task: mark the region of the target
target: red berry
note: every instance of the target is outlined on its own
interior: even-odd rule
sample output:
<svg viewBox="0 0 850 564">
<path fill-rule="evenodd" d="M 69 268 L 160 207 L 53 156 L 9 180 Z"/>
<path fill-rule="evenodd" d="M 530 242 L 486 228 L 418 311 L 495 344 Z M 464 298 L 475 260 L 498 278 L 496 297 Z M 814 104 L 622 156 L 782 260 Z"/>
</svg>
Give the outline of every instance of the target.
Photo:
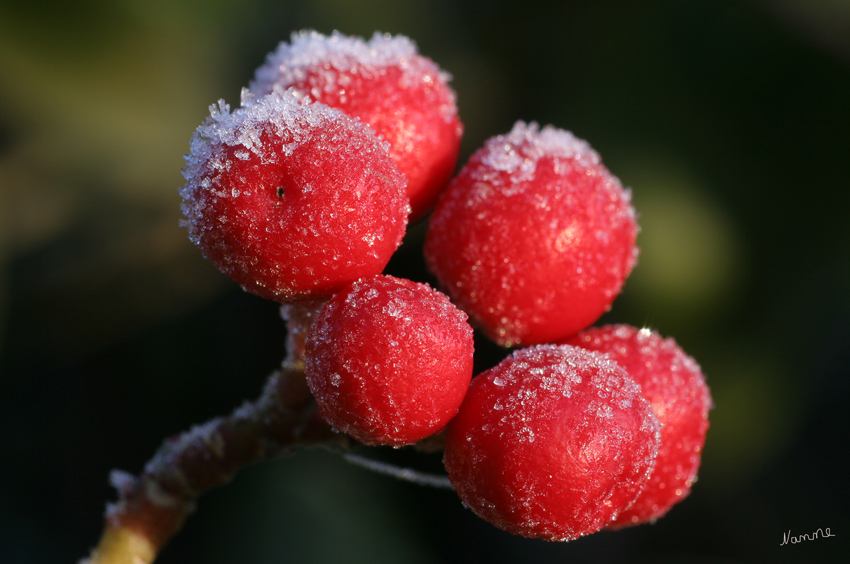
<svg viewBox="0 0 850 564">
<path fill-rule="evenodd" d="M 711 405 L 711 397 L 700 368 L 672 339 L 666 339 L 647 329 L 638 329 L 623 325 L 587 329 L 564 342 L 569 344 L 604 353 L 626 369 L 630 377 L 641 386 L 643 395 L 650 402 L 661 425 L 661 441 L 655 468 L 645 489 L 630 508 L 619 516 L 609 528 L 617 528 L 656 520 L 689 494 L 699 467 L 708 424 L 708 411 Z"/>
<path fill-rule="evenodd" d="M 258 70 L 251 88 L 254 93 L 263 95 L 275 90 L 293 88 L 317 101 L 339 109 L 364 121 L 390 144 L 390 153 L 408 179 L 408 194 L 412 208 L 411 221 L 417 221 L 430 211 L 439 191 L 446 185 L 455 170 L 463 127 L 458 119 L 454 93 L 448 85 L 449 76 L 431 60 L 417 54 L 416 45 L 406 37 L 375 34 L 369 42 L 337 33 L 327 36 L 314 32 L 300 32 L 292 35 L 291 44 L 281 43 L 278 48 Z"/>
<path fill-rule="evenodd" d="M 216 266 L 249 291 L 268 299 L 289 302 L 328 296 L 358 278 L 381 272 L 404 235 L 409 207 L 404 191 L 405 181 L 383 144 L 368 128 L 339 111 L 320 104 L 310 104 L 288 93 L 271 95 L 232 113 L 223 102 L 211 107 L 211 116 L 196 131 L 183 173 L 188 183 L 181 189 L 186 226 L 192 239 Z"/>
<path fill-rule="evenodd" d="M 483 148 L 479 149 L 441 195 L 430 221 L 424 251 L 429 266 L 453 300 L 496 342 L 505 345 L 544 343 L 562 339 L 592 324 L 613 302 L 636 261 L 636 221 L 629 194 L 608 171 L 590 146 L 563 130 L 518 122 L 509 134 L 490 139 Z"/>
<path fill-rule="evenodd" d="M 455 307 L 445 295 L 422 283 L 381 275 L 359 280 L 332 298 L 321 311 L 306 341 L 305 375 L 322 416 L 335 428 L 366 444 L 402 445 L 414 443 L 441 430 L 456 413 L 467 391 L 472 374 L 473 340 L 466 314 Z"/>
<path fill-rule="evenodd" d="M 463 502 L 482 518 L 513 534 L 549 540 L 571 540 L 599 530 L 630 505 L 646 483 L 654 463 L 658 442 L 658 423 L 648 402 L 640 395 L 640 389 L 618 365 L 602 355 L 568 346 L 542 345 L 517 351 L 497 366 L 474 379 L 458 415 L 447 427 L 444 462 L 450 478 Z"/>
</svg>

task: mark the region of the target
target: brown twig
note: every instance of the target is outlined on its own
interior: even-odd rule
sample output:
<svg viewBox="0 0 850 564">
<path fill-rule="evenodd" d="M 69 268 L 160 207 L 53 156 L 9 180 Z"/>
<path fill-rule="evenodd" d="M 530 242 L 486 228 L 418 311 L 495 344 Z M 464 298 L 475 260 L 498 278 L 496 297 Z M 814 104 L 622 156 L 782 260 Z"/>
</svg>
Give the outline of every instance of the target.
<svg viewBox="0 0 850 564">
<path fill-rule="evenodd" d="M 119 494 L 119 500 L 107 507 L 105 528 L 99 544 L 82 564 L 148 564 L 153 562 L 162 547 L 180 528 L 193 509 L 195 500 L 206 491 L 229 482 L 239 469 L 256 462 L 281 455 L 296 446 L 323 446 L 350 447 L 350 439 L 335 432 L 319 416 L 304 378 L 303 367 L 304 337 L 320 304 L 309 306 L 284 306 L 282 312 L 288 323 L 288 350 L 282 369 L 271 376 L 263 392 L 256 401 L 244 404 L 228 416 L 217 418 L 165 441 L 138 477 L 114 470 L 111 479 Z"/>
</svg>

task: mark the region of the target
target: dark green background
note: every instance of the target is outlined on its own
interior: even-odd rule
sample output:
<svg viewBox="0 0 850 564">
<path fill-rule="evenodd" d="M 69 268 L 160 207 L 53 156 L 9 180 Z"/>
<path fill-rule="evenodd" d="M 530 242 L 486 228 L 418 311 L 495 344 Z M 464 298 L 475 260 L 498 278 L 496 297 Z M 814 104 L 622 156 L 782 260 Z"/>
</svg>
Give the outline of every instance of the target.
<svg viewBox="0 0 850 564">
<path fill-rule="evenodd" d="M 274 305 L 244 294 L 200 256 L 178 225 L 182 160 L 192 132 L 219 97 L 237 105 L 239 92 L 276 44 L 301 27 L 369 36 L 376 30 L 410 35 L 425 53 L 453 75 L 465 131 L 462 160 L 490 136 L 507 132 L 516 119 L 554 124 L 588 140 L 632 192 L 642 227 L 641 261 L 606 320 L 646 325 L 675 338 L 703 367 L 716 402 L 700 477 L 691 497 L 656 524 L 557 545 L 515 538 L 494 529 L 463 508 L 451 492 L 425 489 L 366 472 L 324 452 L 306 452 L 246 470 L 228 487 L 209 493 L 158 562 L 250 563 L 633 562 L 838 562 L 850 554 L 847 486 L 850 316 L 850 4 L 843 0 L 577 2 L 431 1 L 91 0 L 57 3 L 33 0 L 0 4 L 0 560 L 12 564 L 77 562 L 98 539 L 111 468 L 138 472 L 162 439 L 252 399 L 283 356 L 285 332 Z M 423 228 L 413 228 L 389 271 L 428 281 L 419 253 Z M 829 526 L 835 537 L 780 548 L 783 533 L 802 534 Z M 439 467 L 439 460 L 381 451 L 380 455 L 424 468 Z M 481 341 L 478 367 L 495 363 L 503 353 Z"/>
</svg>

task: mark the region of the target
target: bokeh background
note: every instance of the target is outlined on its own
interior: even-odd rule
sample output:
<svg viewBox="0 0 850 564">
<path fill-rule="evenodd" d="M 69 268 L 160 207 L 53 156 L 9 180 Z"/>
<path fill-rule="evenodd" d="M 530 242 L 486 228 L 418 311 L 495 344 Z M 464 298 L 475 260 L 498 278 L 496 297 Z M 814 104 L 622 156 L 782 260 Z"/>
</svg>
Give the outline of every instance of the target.
<svg viewBox="0 0 850 564">
<path fill-rule="evenodd" d="M 474 517 L 449 491 L 427 489 L 367 472 L 327 452 L 309 451 L 247 469 L 231 485 L 208 494 L 158 562 L 253 563 L 653 562 L 840 562 L 850 554 L 848 507 L 848 422 L 850 342 L 850 2 L 843 0 L 542 1 L 472 0 L 78 0 L 74 2 L 0 2 L 0 535 L 0 562 L 14 564 L 77 562 L 99 537 L 104 503 L 115 498 L 106 479 L 111 468 L 138 472 L 164 438 L 252 399 L 284 354 L 285 330 L 274 305 L 245 294 L 204 260 L 178 225 L 180 172 L 191 134 L 219 97 L 237 105 L 239 92 L 275 45 L 302 27 L 371 37 L 374 30 L 410 35 L 425 53 L 453 75 L 465 131 L 462 161 L 489 136 L 507 132 L 517 119 L 554 124 L 590 141 L 633 193 L 641 224 L 641 261 L 606 320 L 648 326 L 676 339 L 704 368 L 715 402 L 700 480 L 689 499 L 656 524 L 558 545 L 510 537 Z M 420 256 L 423 225 L 412 229 L 389 272 L 430 281 Z M 371 453 L 425 469 L 439 468 L 439 458 L 383 451 Z M 834 537 L 780 547 L 785 531 L 797 535 L 829 527 Z M 493 364 L 505 353 L 481 341 L 477 363 Z"/>
</svg>

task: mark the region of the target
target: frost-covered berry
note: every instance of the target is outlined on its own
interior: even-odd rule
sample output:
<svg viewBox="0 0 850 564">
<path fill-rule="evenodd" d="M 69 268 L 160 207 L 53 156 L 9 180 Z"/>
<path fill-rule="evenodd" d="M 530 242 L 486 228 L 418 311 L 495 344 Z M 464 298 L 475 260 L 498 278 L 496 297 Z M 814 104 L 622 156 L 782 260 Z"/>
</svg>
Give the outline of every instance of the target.
<svg viewBox="0 0 850 564">
<path fill-rule="evenodd" d="M 400 446 L 414 443 L 441 430 L 456 413 L 467 391 L 472 375 L 473 337 L 466 315 L 452 304 L 448 297 L 424 284 L 382 275 L 357 281 L 332 298 L 320 312 L 306 340 L 305 374 L 322 416 L 336 429 L 364 443 Z"/>
<path fill-rule="evenodd" d="M 708 424 L 708 411 L 711 405 L 711 397 L 700 367 L 671 339 L 665 339 L 655 332 L 623 325 L 615 325 L 588 329 L 565 341 L 569 344 L 604 353 L 626 369 L 632 379 L 641 386 L 643 396 L 650 402 L 661 425 L 661 441 L 655 468 L 645 489 L 630 508 L 619 516 L 608 528 L 614 528 L 654 521 L 689 494 L 697 475 Z"/>
<path fill-rule="evenodd" d="M 602 355 L 568 346 L 541 345 L 519 350 L 492 369 L 474 378 L 457 417 L 447 427 L 444 461 L 450 479 L 465 505 L 490 523 L 513 534 L 549 540 L 572 540 L 599 530 L 629 506 L 645 485 L 653 466 L 658 446 L 659 425 L 648 402 L 641 396 L 639 387 L 628 378 L 624 369 Z"/>
<path fill-rule="evenodd" d="M 370 129 L 338 110 L 302 100 L 291 93 L 270 95 L 232 113 L 223 101 L 211 108 L 211 115 L 195 132 L 183 172 L 187 182 L 180 191 L 183 198 L 182 208 L 190 238 L 216 266 L 250 292 L 269 299 L 286 302 L 326 297 L 361 277 L 380 273 L 403 239 L 409 211 L 404 178 L 387 152 L 387 147 Z"/>
<path fill-rule="evenodd" d="M 429 224 L 424 250 L 429 267 L 447 293 L 491 339 L 505 346 L 554 342 L 586 328 L 609 308 L 636 262 L 636 221 L 629 194 L 602 164 L 598 155 L 589 145 L 563 130 L 518 122 L 509 134 L 492 138 L 476 152 L 440 197 Z"/>
<path fill-rule="evenodd" d="M 415 44 L 406 37 L 375 33 L 369 41 L 335 32 L 331 36 L 305 31 L 292 34 L 291 43 L 282 42 L 257 71 L 251 89 L 257 97 L 278 90 L 293 88 L 317 101 L 339 109 L 364 121 L 390 144 L 390 153 L 408 179 L 408 194 L 412 208 L 411 221 L 418 221 L 431 209 L 438 193 L 449 181 L 456 165 L 463 128 L 458 118 L 454 93 L 448 85 L 450 77 L 431 60 L 418 54 Z"/>
</svg>

